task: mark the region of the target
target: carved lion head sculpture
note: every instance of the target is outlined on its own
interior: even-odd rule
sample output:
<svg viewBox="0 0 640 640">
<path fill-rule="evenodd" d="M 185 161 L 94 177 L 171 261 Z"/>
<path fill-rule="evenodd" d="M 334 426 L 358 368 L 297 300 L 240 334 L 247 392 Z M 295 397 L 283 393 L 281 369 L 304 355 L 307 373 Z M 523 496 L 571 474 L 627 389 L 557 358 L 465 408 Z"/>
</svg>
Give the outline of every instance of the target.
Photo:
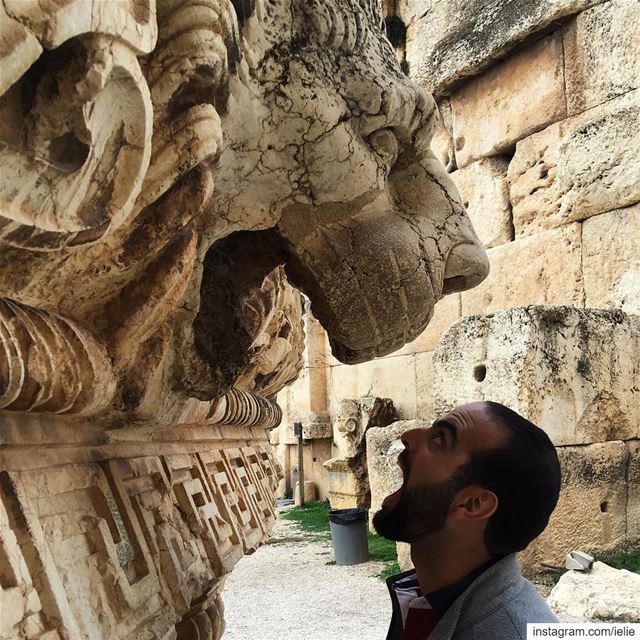
<svg viewBox="0 0 640 640">
<path fill-rule="evenodd" d="M 297 374 L 302 346 L 299 300 L 286 280 L 310 297 L 313 313 L 328 331 L 335 356 L 350 364 L 391 352 L 418 335 L 430 321 L 435 303 L 444 295 L 477 285 L 488 273 L 488 263 L 453 184 L 429 148 L 437 113 L 433 98 L 403 74 L 386 37 L 376 0 L 173 0 L 88 3 L 78 0 L 47 4 L 33 0 L 6 0 L 3 4 L 3 78 L 0 127 L 2 174 L 0 222 L 0 296 L 67 320 L 105 349 L 117 383 L 115 405 L 122 410 L 150 406 L 161 396 L 165 413 L 179 398 L 214 399 L 239 380 L 248 388 L 271 394 Z"/>
</svg>

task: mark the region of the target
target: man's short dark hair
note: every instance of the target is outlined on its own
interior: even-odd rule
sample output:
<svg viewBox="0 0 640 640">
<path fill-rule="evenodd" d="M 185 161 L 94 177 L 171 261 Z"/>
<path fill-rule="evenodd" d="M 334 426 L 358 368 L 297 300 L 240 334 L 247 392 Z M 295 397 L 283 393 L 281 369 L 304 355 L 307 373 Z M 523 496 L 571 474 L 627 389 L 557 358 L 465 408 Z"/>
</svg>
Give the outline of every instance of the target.
<svg viewBox="0 0 640 640">
<path fill-rule="evenodd" d="M 558 500 L 561 484 L 561 471 L 556 449 L 544 431 L 514 411 L 498 403 L 488 401 L 486 404 L 495 420 L 506 430 L 507 440 L 505 444 L 497 448 L 477 453 L 453 475 L 459 488 L 473 484 L 482 486 L 496 494 L 498 501 L 497 510 L 488 522 L 485 532 L 485 545 L 491 555 L 503 555 L 522 550 L 545 529 Z"/>
</svg>

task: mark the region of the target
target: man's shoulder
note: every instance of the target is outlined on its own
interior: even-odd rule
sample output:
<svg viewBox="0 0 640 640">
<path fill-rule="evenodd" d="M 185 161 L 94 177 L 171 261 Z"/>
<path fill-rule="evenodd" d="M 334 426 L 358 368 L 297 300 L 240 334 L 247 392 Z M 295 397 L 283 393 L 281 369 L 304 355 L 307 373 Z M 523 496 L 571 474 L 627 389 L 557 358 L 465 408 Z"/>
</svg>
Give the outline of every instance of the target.
<svg viewBox="0 0 640 640">
<path fill-rule="evenodd" d="M 525 640 L 527 624 L 535 622 L 558 622 L 557 617 L 552 613 L 547 604 L 534 587 L 528 580 L 522 578 L 518 583 L 518 588 L 501 602 L 494 602 L 495 607 L 484 617 L 476 621 L 473 625 L 453 637 L 457 640 L 464 640 L 468 637 L 473 638 L 497 640 Z"/>
<path fill-rule="evenodd" d="M 558 622 L 557 618 L 532 583 L 522 577 L 519 585 L 519 589 L 516 595 L 511 599 L 504 603 L 504 608 L 515 623 L 526 630 L 526 624 L 536 622 Z"/>
<path fill-rule="evenodd" d="M 540 622 L 558 622 L 556 618 L 531 582 L 522 576 L 514 553 L 502 559 L 477 578 L 443 618 L 443 637 L 452 637 L 458 640 L 518 640 L 526 638 L 527 623 Z M 454 634 L 447 636 L 445 627 Z"/>
</svg>

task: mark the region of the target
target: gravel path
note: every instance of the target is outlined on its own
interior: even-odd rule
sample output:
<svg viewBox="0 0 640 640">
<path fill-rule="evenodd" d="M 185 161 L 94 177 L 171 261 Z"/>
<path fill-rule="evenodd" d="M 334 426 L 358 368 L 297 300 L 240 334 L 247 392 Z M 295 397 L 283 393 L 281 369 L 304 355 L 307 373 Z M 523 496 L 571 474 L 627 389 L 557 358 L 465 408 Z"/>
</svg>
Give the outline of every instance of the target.
<svg viewBox="0 0 640 640">
<path fill-rule="evenodd" d="M 391 613 L 391 605 L 385 584 L 375 576 L 385 567 L 384 563 L 370 562 L 348 567 L 326 564 L 334 560 L 330 542 L 318 542 L 300 530 L 294 522 L 277 519 L 271 540 L 252 555 L 241 559 L 227 580 L 223 593 L 226 627 L 222 640 L 337 640 L 343 638 L 354 640 L 379 640 L 385 639 Z M 546 597 L 551 589 L 547 584 L 535 582 L 537 588 Z M 560 620 L 564 622 L 580 622 L 587 621 L 560 614 Z"/>
<path fill-rule="evenodd" d="M 375 576 L 386 565 L 372 562 L 348 567 L 326 564 L 334 559 L 331 544 L 314 542 L 292 522 L 278 519 L 275 525 L 272 539 L 252 555 L 241 559 L 227 580 L 223 593 L 225 608 L 226 629 L 222 640 L 335 640 L 342 638 L 357 640 L 385 639 L 391 612 L 391 607 L 386 585 Z"/>
</svg>

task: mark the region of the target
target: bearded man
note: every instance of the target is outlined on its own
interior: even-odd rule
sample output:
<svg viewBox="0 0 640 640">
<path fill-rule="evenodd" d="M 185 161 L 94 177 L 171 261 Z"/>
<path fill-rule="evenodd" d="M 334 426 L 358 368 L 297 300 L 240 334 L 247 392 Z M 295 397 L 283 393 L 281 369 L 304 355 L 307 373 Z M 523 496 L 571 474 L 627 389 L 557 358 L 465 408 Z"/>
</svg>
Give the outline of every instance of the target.
<svg viewBox="0 0 640 640">
<path fill-rule="evenodd" d="M 557 503 L 561 484 L 560 466 L 556 450 L 545 432 L 507 407 L 493 402 L 479 402 L 461 406 L 440 418 L 428 429 L 415 429 L 405 432 L 401 439 L 405 448 L 398 458 L 404 476 L 403 487 L 386 498 L 372 521 L 377 532 L 388 539 L 410 543 L 414 569 L 387 579 L 393 605 L 393 613 L 387 640 L 525 640 L 528 622 L 558 622 L 531 582 L 522 577 L 515 553 L 523 549 L 544 530 Z"/>
</svg>

